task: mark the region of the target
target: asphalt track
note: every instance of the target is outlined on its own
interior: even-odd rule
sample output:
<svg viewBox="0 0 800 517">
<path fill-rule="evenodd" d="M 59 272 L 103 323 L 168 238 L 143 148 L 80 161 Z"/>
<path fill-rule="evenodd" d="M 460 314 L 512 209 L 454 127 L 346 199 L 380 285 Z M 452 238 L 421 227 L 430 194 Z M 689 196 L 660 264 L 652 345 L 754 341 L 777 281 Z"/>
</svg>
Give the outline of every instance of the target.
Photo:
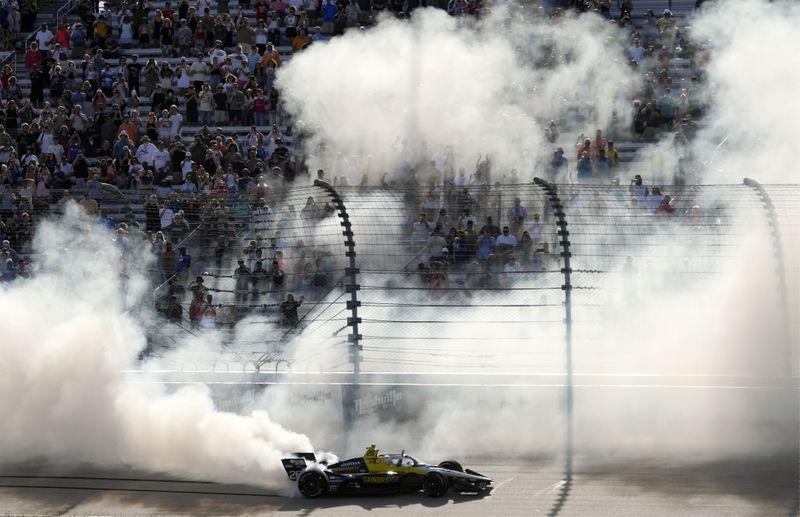
<svg viewBox="0 0 800 517">
<path fill-rule="evenodd" d="M 493 494 L 486 496 L 451 494 L 438 500 L 420 494 L 371 497 L 333 497 L 314 500 L 288 497 L 261 488 L 181 480 L 139 472 L 84 469 L 70 472 L 45 467 L 5 468 L 0 476 L 0 515 L 215 515 L 248 516 L 254 515 L 309 516 L 393 515 L 514 516 L 551 515 L 623 516 L 783 516 L 795 514 L 798 494 L 796 456 L 686 464 L 646 461 L 628 461 L 617 464 L 577 464 L 570 482 L 565 482 L 563 466 L 550 459 L 469 464 L 476 470 L 495 479 Z"/>
</svg>

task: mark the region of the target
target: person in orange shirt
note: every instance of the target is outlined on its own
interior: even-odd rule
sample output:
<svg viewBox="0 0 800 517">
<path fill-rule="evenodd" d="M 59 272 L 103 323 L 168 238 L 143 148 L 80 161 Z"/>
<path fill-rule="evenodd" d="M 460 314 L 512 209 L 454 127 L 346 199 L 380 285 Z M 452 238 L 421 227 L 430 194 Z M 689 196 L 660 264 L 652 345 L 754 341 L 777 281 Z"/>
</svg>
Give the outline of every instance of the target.
<svg viewBox="0 0 800 517">
<path fill-rule="evenodd" d="M 272 43 L 268 43 L 262 56 L 262 60 L 261 62 L 263 67 L 266 68 L 269 61 L 271 60 L 275 62 L 277 68 L 281 67 L 281 58 L 279 52 L 275 48 Z"/>
<path fill-rule="evenodd" d="M 298 52 L 302 50 L 308 46 L 312 42 L 312 38 L 310 37 L 305 29 L 300 29 L 297 36 L 293 39 L 292 44 L 292 48 L 294 52 Z"/>
<path fill-rule="evenodd" d="M 607 143 L 606 139 L 602 135 L 602 131 L 597 128 L 595 138 L 592 144 L 594 157 L 596 157 L 599 153 L 601 151 L 605 150 Z"/>
<path fill-rule="evenodd" d="M 137 142 L 138 126 L 132 122 L 129 114 L 125 114 L 123 123 L 119 126 L 117 134 L 119 137 L 119 133 L 126 132 L 132 142 Z"/>
</svg>

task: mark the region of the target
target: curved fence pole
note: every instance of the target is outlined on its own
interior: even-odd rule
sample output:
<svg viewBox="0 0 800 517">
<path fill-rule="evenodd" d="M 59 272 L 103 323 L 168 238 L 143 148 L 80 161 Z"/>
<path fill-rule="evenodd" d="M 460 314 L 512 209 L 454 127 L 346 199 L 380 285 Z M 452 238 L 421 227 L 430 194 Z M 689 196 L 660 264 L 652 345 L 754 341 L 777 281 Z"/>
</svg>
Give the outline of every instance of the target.
<svg viewBox="0 0 800 517">
<path fill-rule="evenodd" d="M 788 285 L 786 275 L 784 248 L 779 219 L 770 195 L 758 181 L 746 177 L 742 182 L 756 191 L 764 204 L 768 223 L 771 228 L 772 240 L 776 260 L 779 291 L 779 301 L 782 321 L 781 338 L 784 343 L 784 376 L 791 379 L 793 373 L 793 363 L 797 358 L 793 349 L 791 325 L 788 309 Z"/>
<path fill-rule="evenodd" d="M 779 286 L 779 302 L 782 321 L 781 338 L 784 343 L 784 353 L 783 370 L 784 376 L 788 383 L 788 388 L 794 398 L 793 405 L 797 411 L 794 432 L 797 446 L 794 478 L 797 486 L 800 486 L 800 393 L 798 393 L 798 375 L 800 375 L 800 355 L 797 351 L 797 342 L 793 335 L 792 323 L 788 310 L 789 302 L 784 247 L 779 218 L 769 193 L 758 181 L 746 177 L 742 182 L 756 191 L 764 205 L 769 226 L 771 227 L 772 240 L 777 264 L 777 271 Z M 800 492 L 796 492 L 788 515 L 800 515 Z M 799 367 L 793 371 L 795 365 Z"/>
<path fill-rule="evenodd" d="M 548 513 L 552 517 L 560 514 L 569 496 L 573 481 L 573 396 L 572 325 L 572 311 L 571 256 L 568 225 L 564 208 L 559 195 L 557 186 L 537 177 L 533 183 L 542 189 L 547 197 L 556 219 L 557 231 L 563 264 L 561 271 L 564 277 L 562 288 L 564 292 L 565 326 L 565 364 L 566 368 L 565 405 L 565 449 L 564 478 L 561 483 L 558 497 Z"/>
<path fill-rule="evenodd" d="M 361 367 L 360 363 L 361 359 L 360 352 L 364 349 L 360 342 L 364 337 L 359 332 L 359 325 L 362 321 L 358 314 L 358 307 L 362 306 L 358 298 L 358 293 L 360 286 L 357 282 L 357 276 L 360 272 L 357 266 L 355 246 L 351 222 L 344 201 L 335 188 L 326 182 L 316 179 L 313 184 L 325 191 L 333 200 L 340 218 L 343 229 L 342 234 L 345 238 L 344 244 L 347 250 L 345 254 L 349 261 L 348 266 L 345 270 L 346 279 L 345 292 L 351 296 L 347 303 L 347 309 L 351 312 L 351 316 L 347 318 L 347 326 L 351 327 L 351 332 L 348 336 L 348 347 L 349 357 L 353 367 L 353 373 L 351 383 L 343 385 L 342 400 L 345 429 L 343 450 L 347 450 L 349 438 L 347 430 L 351 428 L 356 416 L 356 403 L 359 398 L 359 375 Z"/>
</svg>

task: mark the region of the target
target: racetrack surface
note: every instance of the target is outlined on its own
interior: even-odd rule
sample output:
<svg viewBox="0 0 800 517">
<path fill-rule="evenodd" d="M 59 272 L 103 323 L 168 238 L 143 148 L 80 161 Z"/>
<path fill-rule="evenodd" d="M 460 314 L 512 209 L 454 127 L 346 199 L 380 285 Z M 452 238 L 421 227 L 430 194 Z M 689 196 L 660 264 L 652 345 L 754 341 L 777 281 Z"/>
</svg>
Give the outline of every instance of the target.
<svg viewBox="0 0 800 517">
<path fill-rule="evenodd" d="M 512 516 L 550 515 L 633 516 L 723 515 L 728 516 L 786 516 L 795 513 L 798 494 L 797 457 L 785 456 L 772 458 L 728 460 L 694 464 L 647 461 L 595 464 L 577 462 L 571 482 L 565 482 L 562 465 L 551 459 L 516 460 L 470 463 L 470 467 L 493 478 L 495 487 L 491 495 L 481 497 L 471 494 L 449 494 L 442 498 L 428 498 L 421 493 L 392 496 L 350 497 L 330 497 L 314 500 L 290 497 L 257 487 L 180 480 L 175 478 L 133 471 L 111 471 L 85 468 L 70 471 L 45 467 L 4 467 L 0 479 L 0 514 L 7 515 L 286 515 L 405 515 Z"/>
</svg>

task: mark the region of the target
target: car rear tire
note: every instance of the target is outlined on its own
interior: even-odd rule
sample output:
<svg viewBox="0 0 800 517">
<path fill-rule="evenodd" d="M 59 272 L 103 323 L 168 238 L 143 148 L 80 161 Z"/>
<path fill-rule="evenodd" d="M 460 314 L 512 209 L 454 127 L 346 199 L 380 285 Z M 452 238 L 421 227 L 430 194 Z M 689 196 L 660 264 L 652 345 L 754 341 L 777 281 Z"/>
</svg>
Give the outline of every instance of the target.
<svg viewBox="0 0 800 517">
<path fill-rule="evenodd" d="M 452 460 L 442 461 L 438 466 L 439 468 L 451 470 L 461 472 L 463 472 L 463 468 L 460 463 Z"/>
<path fill-rule="evenodd" d="M 425 494 L 431 497 L 441 497 L 446 493 L 449 487 L 449 482 L 445 476 L 437 472 L 430 472 L 425 477 L 423 481 L 423 490 Z"/>
<path fill-rule="evenodd" d="M 327 478 L 321 472 L 315 471 L 306 471 L 298 478 L 298 487 L 302 495 L 308 498 L 316 498 L 324 494 L 328 488 Z"/>
</svg>

